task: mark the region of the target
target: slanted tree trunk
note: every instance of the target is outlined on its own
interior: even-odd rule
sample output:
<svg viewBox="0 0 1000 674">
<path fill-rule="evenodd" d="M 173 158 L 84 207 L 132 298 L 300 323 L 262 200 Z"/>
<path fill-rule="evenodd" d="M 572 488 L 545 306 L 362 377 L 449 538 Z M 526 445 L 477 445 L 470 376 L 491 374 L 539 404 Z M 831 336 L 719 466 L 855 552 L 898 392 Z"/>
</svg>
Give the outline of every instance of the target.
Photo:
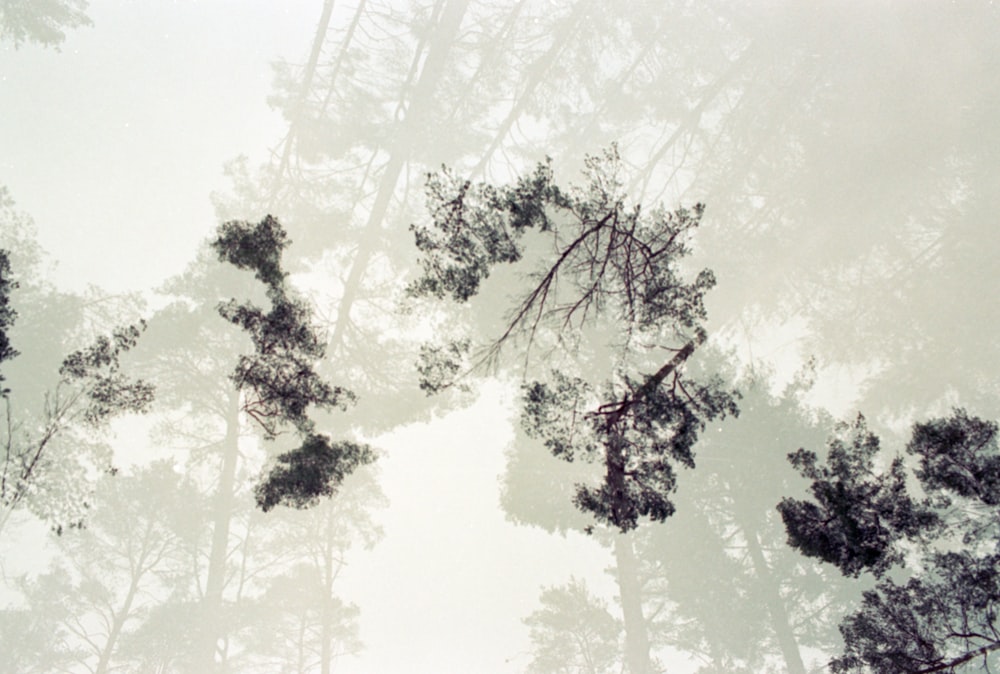
<svg viewBox="0 0 1000 674">
<path fill-rule="evenodd" d="M 110 661 L 125 622 L 129 615 L 137 592 L 141 575 L 133 574 L 126 597 L 120 610 L 114 614 L 111 629 L 106 642 L 100 654 L 98 664 L 94 670 L 95 674 L 105 674 L 109 672 Z"/>
<path fill-rule="evenodd" d="M 737 522 L 744 535 L 752 564 L 762 587 L 767 612 L 786 666 L 787 674 L 807 674 L 797 641 L 791 627 L 786 607 L 780 593 L 780 587 L 772 575 L 770 567 L 765 558 L 755 528 L 747 522 L 746 518 L 737 516 Z"/>
<path fill-rule="evenodd" d="M 422 68 L 404 118 L 396 135 L 398 139 L 383 170 L 376 196 L 360 238 L 360 242 L 348 275 L 338 310 L 336 323 L 330 342 L 337 349 L 343 341 L 348 323 L 351 309 L 361 289 L 362 278 L 380 239 L 380 228 L 384 220 L 402 170 L 411 157 L 409 140 L 418 134 L 433 101 L 433 95 L 444 72 L 447 58 L 469 4 L 469 0 L 449 0 L 443 9 L 436 33 Z"/>
</svg>

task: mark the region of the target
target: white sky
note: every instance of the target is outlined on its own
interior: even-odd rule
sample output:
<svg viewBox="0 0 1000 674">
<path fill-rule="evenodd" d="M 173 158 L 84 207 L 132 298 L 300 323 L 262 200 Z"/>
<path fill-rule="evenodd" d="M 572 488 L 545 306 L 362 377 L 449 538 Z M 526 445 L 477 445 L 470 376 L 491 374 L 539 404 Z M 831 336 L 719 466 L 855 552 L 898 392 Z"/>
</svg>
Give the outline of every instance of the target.
<svg viewBox="0 0 1000 674">
<path fill-rule="evenodd" d="M 59 263 L 57 282 L 75 290 L 91 282 L 111 290 L 144 289 L 181 270 L 198 245 L 216 226 L 209 193 L 227 188 L 222 172 L 224 162 L 246 153 L 259 164 L 282 133 L 283 121 L 265 105 L 272 79 L 270 63 L 279 56 L 301 60 L 309 46 L 320 3 L 217 0 L 210 2 L 130 2 L 98 0 L 87 10 L 95 26 L 69 32 L 61 53 L 31 45 L 0 47 L 0 182 L 8 187 L 19 208 L 35 218 L 41 243 Z"/>
</svg>

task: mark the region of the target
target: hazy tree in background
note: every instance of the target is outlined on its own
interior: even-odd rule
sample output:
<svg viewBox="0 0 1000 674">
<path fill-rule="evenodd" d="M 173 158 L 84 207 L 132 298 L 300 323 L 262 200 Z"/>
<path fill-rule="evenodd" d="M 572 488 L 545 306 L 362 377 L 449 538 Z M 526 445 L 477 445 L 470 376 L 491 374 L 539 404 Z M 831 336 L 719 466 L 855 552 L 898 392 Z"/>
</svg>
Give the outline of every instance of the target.
<svg viewBox="0 0 1000 674">
<path fill-rule="evenodd" d="M 526 671 L 533 674 L 603 674 L 621 671 L 621 650 L 622 629 L 621 622 L 612 616 L 602 601 L 591 594 L 583 581 L 572 579 L 565 585 L 543 589 L 540 599 L 541 607 L 523 620 L 530 629 L 533 658 Z"/>
<path fill-rule="evenodd" d="M 281 462 L 269 481 L 261 482 L 259 472 L 273 441 L 275 451 L 302 457 L 302 449 L 288 448 L 290 428 L 309 452 L 311 439 L 318 438 L 315 403 L 337 403 L 346 393 L 329 385 L 312 369 L 323 353 L 306 301 L 297 297 L 280 264 L 286 238 L 280 224 L 271 217 L 257 223 L 230 222 L 220 228 L 212 250 L 206 248 L 184 273 L 168 282 L 162 290 L 169 302 L 150 319 L 149 334 L 141 353 L 143 368 L 161 387 L 161 415 L 156 434 L 160 442 L 185 451 L 187 471 L 204 495 L 204 523 L 186 543 L 189 574 L 176 578 L 167 599 L 150 611 L 147 619 L 123 645 L 129 659 L 168 671 L 211 671 L 219 667 L 273 671 L 277 658 L 292 657 L 287 649 L 272 649 L 260 635 L 281 633 L 284 624 L 283 609 L 270 615 L 260 609 L 272 584 L 280 584 L 284 568 L 295 568 L 323 579 L 326 594 L 312 591 L 318 607 L 306 616 L 317 621 L 311 646 L 320 656 L 308 666 L 329 667 L 339 638 L 351 644 L 350 620 L 336 632 L 336 617 L 322 607 L 338 602 L 333 592 L 335 562 L 358 537 L 375 543 L 365 508 L 377 503 L 381 495 L 369 479 L 359 495 L 345 497 L 344 510 L 322 503 L 301 517 L 323 517 L 322 536 L 312 527 L 308 536 L 316 546 L 327 546 L 326 557 L 313 555 L 305 539 L 290 534 L 301 529 L 292 513 L 254 511 L 254 486 L 269 485 L 282 477 Z M 271 501 L 311 504 L 330 484 L 324 474 L 308 494 L 305 483 L 295 482 Z M 339 470 L 349 464 L 306 464 L 307 471 L 332 465 Z"/>
<path fill-rule="evenodd" d="M 915 673 L 980 671 L 996 665 L 1000 641 L 997 630 L 997 607 L 1000 596 L 997 518 L 1000 501 L 1000 451 L 997 444 L 998 426 L 957 410 L 949 417 L 916 424 L 905 452 L 914 460 L 911 472 L 900 455 L 879 469 L 880 444 L 861 416 L 830 441 L 826 460 L 822 464 L 814 451 L 802 449 L 788 456 L 792 464 L 811 482 L 809 500 L 784 499 L 779 507 L 792 545 L 803 553 L 837 566 L 848 577 L 867 572 L 880 579 L 875 589 L 865 592 L 859 609 L 840 623 L 846 650 L 830 664 L 833 672 Z M 887 573 L 899 565 L 905 574 Z"/>
<path fill-rule="evenodd" d="M 12 624 L 0 633 L 10 656 L 25 663 L 70 660 L 76 664 L 69 670 L 105 674 L 119 668 L 121 646 L 158 601 L 157 597 L 172 583 L 171 578 L 185 572 L 181 541 L 199 528 L 200 505 L 192 483 L 177 475 L 167 463 L 155 463 L 133 475 L 106 476 L 98 486 L 87 527 L 64 534 L 59 540 L 59 555 L 54 568 L 32 580 L 22 579 L 20 585 L 26 607 L 17 613 L 24 617 L 32 613 L 55 623 L 51 634 L 57 637 L 39 642 L 17 640 Z"/>
<path fill-rule="evenodd" d="M 805 560 L 785 544 L 785 532 L 774 506 L 783 494 L 800 483 L 783 459 L 789 449 L 821 440 L 830 424 L 821 413 L 810 410 L 801 402 L 809 387 L 808 379 L 796 379 L 779 395 L 769 394 L 763 377 L 743 382 L 740 418 L 726 420 L 704 436 L 699 454 L 699 467 L 679 487 L 677 515 L 663 526 L 651 529 L 639 554 L 649 566 L 651 577 L 663 583 L 662 595 L 670 604 L 663 618 L 651 627 L 666 641 L 704 663 L 703 671 L 787 672 L 801 674 L 810 671 L 809 654 L 813 648 L 828 652 L 839 645 L 835 622 L 855 597 L 837 578 Z M 680 547 L 677 541 L 697 541 Z"/>
<path fill-rule="evenodd" d="M 801 397 L 808 391 L 809 379 L 796 379 L 779 397 L 767 392 L 764 378 L 741 380 L 741 415 L 710 426 L 699 443 L 698 466 L 680 482 L 675 500 L 678 511 L 664 523 L 643 523 L 632 533 L 630 544 L 598 530 L 593 535 L 595 542 L 613 551 L 612 565 L 608 570 L 619 587 L 638 587 L 644 621 L 629 628 L 643 630 L 657 659 L 666 659 L 671 651 L 685 653 L 705 673 L 810 672 L 810 648 L 829 652 L 840 646 L 835 623 L 857 597 L 849 585 L 804 559 L 785 543 L 786 533 L 774 505 L 787 491 L 801 483 L 783 458 L 790 448 L 821 441 L 829 424 L 802 405 Z M 565 463 L 545 453 L 539 442 L 520 434 L 508 452 L 508 466 L 504 475 L 502 504 L 510 520 L 554 532 L 580 531 L 590 523 L 583 514 L 567 506 L 575 482 L 590 477 L 586 466 Z M 727 372 L 733 367 L 710 348 L 690 362 L 691 367 Z M 551 632 L 571 627 L 553 623 L 547 628 Z"/>
<path fill-rule="evenodd" d="M 153 396 L 153 385 L 122 372 L 122 357 L 135 346 L 144 324 L 115 328 L 108 337 L 106 321 L 119 322 L 117 301 L 60 294 L 38 278 L 40 259 L 29 218 L 13 210 L 13 203 L 5 192 L 0 193 L 0 214 L 4 227 L 0 250 L 0 343 L 6 362 L 2 386 L 3 418 L 0 428 L 0 531 L 16 509 L 25 505 L 59 532 L 66 526 L 80 526 L 93 480 L 103 471 L 111 469 L 110 452 L 100 437 L 111 419 L 122 414 L 147 411 Z M 66 355 L 66 343 L 87 342 L 91 343 Z M 126 299 L 124 310 L 131 313 L 134 309 Z M 85 323 L 96 322 L 93 330 Z M 26 346 L 17 349 L 19 340 Z"/>
<path fill-rule="evenodd" d="M 25 43 L 37 43 L 44 47 L 53 47 L 57 50 L 66 37 L 65 31 L 83 26 L 93 25 L 85 13 L 89 2 L 85 0 L 0 0 L 0 41 L 12 42 L 16 49 Z"/>
<path fill-rule="evenodd" d="M 360 608 L 336 596 L 336 582 L 347 561 L 348 552 L 357 545 L 370 549 L 382 538 L 382 530 L 372 519 L 373 510 L 386 504 L 377 482 L 376 466 L 365 466 L 348 477 L 334 499 L 327 499 L 306 510 L 280 509 L 264 516 L 268 532 L 264 541 L 258 541 L 257 547 L 281 551 L 286 563 L 280 573 L 270 573 L 258 583 L 261 589 L 243 610 L 250 617 L 240 634 L 248 653 L 242 671 L 272 672 L 282 666 L 284 671 L 304 674 L 317 671 L 327 674 L 336 669 L 338 658 L 358 653 L 362 647 L 359 631 Z"/>
</svg>

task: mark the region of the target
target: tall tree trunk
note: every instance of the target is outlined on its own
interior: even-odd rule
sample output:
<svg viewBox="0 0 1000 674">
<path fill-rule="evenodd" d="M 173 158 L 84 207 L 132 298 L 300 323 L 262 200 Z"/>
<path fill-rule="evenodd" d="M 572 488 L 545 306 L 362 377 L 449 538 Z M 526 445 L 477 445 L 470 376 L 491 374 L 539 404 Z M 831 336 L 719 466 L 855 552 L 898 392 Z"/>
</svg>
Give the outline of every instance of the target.
<svg viewBox="0 0 1000 674">
<path fill-rule="evenodd" d="M 614 540 L 614 552 L 616 563 L 616 572 L 623 615 L 625 634 L 625 660 L 629 674 L 653 674 L 653 667 L 651 659 L 647 624 L 642 612 L 642 584 L 640 578 L 639 566 L 634 549 L 634 533 L 617 534 Z"/>
<path fill-rule="evenodd" d="M 334 0 L 325 0 L 322 12 L 314 38 L 309 58 L 304 71 L 302 85 L 299 92 L 298 99 L 291 111 L 291 118 L 278 169 L 277 175 L 272 186 L 272 192 L 270 200 L 273 204 L 279 188 L 287 170 L 297 138 L 298 131 L 306 101 L 312 86 L 323 44 L 328 31 L 334 4 Z"/>
<path fill-rule="evenodd" d="M 755 528 L 749 524 L 745 516 L 737 516 L 737 522 L 744 534 L 752 564 L 763 589 L 765 604 L 778 645 L 786 664 L 786 671 L 790 674 L 806 674 L 806 669 L 795 636 L 791 628 L 788 614 L 777 583 L 765 558 Z"/>
<path fill-rule="evenodd" d="M 324 592 L 321 616 L 322 621 L 321 630 L 321 674 L 330 674 L 332 665 L 333 616 L 331 609 L 331 604 L 335 571 L 334 566 L 333 532 L 334 516 L 332 508 L 327 507 L 327 525 L 323 544 L 324 558 L 323 580 L 324 586 Z"/>
<path fill-rule="evenodd" d="M 204 595 L 202 599 L 202 631 L 198 637 L 195 655 L 196 671 L 200 674 L 208 674 L 215 671 L 215 656 L 218 639 L 224 635 L 221 611 L 226 569 L 230 525 L 233 509 L 236 471 L 239 458 L 238 442 L 239 430 L 239 394 L 235 390 L 230 393 L 226 423 L 226 432 L 222 445 L 223 454 L 218 489 L 216 494 L 213 518 L 213 535 Z"/>
<path fill-rule="evenodd" d="M 351 309 L 359 293 L 363 276 L 380 238 L 379 230 L 386 216 L 391 198 L 395 192 L 399 177 L 410 156 L 410 139 L 419 131 L 432 103 L 437 84 L 443 75 L 448 53 L 452 47 L 470 0 L 449 0 L 444 9 L 433 41 L 420 73 L 413 95 L 397 135 L 397 141 L 390 151 L 390 156 L 383 171 L 376 196 L 362 233 L 359 246 L 352 262 L 339 307 L 335 326 L 330 341 L 334 348 L 338 348 L 343 341 Z"/>
</svg>

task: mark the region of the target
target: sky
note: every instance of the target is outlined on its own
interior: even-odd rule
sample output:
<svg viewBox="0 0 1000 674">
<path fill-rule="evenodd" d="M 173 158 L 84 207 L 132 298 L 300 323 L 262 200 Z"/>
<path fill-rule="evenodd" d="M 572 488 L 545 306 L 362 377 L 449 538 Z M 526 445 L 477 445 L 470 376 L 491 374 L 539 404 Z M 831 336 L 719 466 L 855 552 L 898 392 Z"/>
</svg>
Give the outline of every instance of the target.
<svg viewBox="0 0 1000 674">
<path fill-rule="evenodd" d="M 281 137 L 282 119 L 265 104 L 272 82 L 271 64 L 276 58 L 304 59 L 318 13 L 317 2 L 129 2 L 106 0 L 91 3 L 88 13 L 95 25 L 69 31 L 60 52 L 30 44 L 0 47 L 0 177 L 20 209 L 34 217 L 41 244 L 58 263 L 57 283 L 76 290 L 91 282 L 112 291 L 148 289 L 181 270 L 216 224 L 209 194 L 227 188 L 223 164 L 243 154 L 258 163 Z"/>
<path fill-rule="evenodd" d="M 181 271 L 216 225 L 210 194 L 228 188 L 223 165 L 242 154 L 258 165 L 280 138 L 286 124 L 267 105 L 275 58 L 304 61 L 321 2 L 122 2 L 96 0 L 87 11 L 95 26 L 69 32 L 60 52 L 31 45 L 0 47 L 0 184 L 6 185 L 18 208 L 33 217 L 41 244 L 55 264 L 53 281 L 71 291 L 93 284 L 112 292 L 149 290 Z M 339 583 L 342 596 L 360 606 L 364 653 L 350 659 L 349 671 L 359 674 L 394 672 L 520 671 L 526 663 L 527 632 L 519 620 L 535 608 L 540 587 L 562 583 L 569 575 L 588 579 L 596 592 L 606 585 L 607 551 L 583 536 L 563 538 L 505 523 L 497 498 L 504 449 L 510 437 L 509 401 L 495 388 L 471 408 L 433 423 L 404 428 L 375 443 L 387 453 L 381 461 L 381 484 L 391 504 L 377 516 L 387 535 L 371 552 L 355 551 Z M 15 574 L 46 557 L 40 548 L 28 556 L 10 555 L 7 571 Z M 120 423 L 116 443 L 132 446 L 144 423 Z M 45 536 L 38 530 L 12 542 L 37 546 Z M 442 549 L 458 551 L 442 558 Z"/>
</svg>

